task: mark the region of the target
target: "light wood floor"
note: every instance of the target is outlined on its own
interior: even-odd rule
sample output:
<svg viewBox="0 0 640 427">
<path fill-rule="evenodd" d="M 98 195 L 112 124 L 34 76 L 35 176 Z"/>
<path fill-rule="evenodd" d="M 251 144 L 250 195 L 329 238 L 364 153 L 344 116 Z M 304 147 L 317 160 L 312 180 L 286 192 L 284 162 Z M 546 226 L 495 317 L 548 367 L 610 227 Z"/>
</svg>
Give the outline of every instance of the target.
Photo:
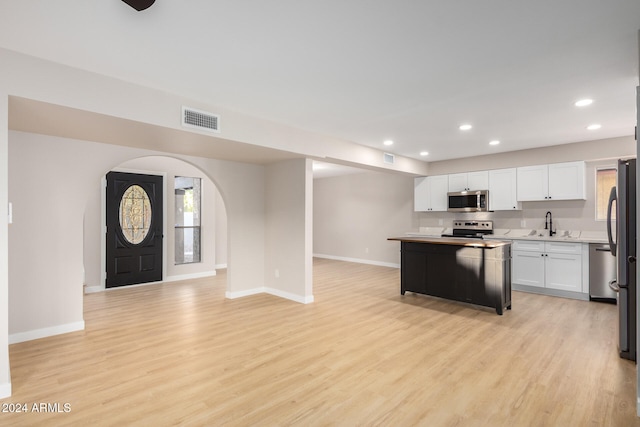
<svg viewBox="0 0 640 427">
<path fill-rule="evenodd" d="M 495 311 L 408 293 L 399 295 L 399 270 L 326 260 L 314 260 L 314 304 L 304 305 L 264 294 L 233 300 L 225 300 L 225 272 L 215 278 L 125 289 L 85 296 L 85 331 L 12 345 L 10 349 L 13 395 L 0 403 L 70 403 L 69 413 L 0 413 L 0 425 L 127 425 L 315 426 L 319 425 L 450 426 L 640 426 L 635 414 L 635 363 L 619 359 L 616 352 L 615 306 L 513 292 L 513 310 L 500 317 Z"/>
</svg>

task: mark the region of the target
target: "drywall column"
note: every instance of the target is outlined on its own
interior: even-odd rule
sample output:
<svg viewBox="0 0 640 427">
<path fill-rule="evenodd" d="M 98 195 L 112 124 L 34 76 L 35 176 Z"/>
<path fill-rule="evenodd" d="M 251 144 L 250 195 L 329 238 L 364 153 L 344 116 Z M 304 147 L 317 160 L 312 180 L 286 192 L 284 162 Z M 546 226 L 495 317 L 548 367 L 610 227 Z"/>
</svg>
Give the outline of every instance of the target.
<svg viewBox="0 0 640 427">
<path fill-rule="evenodd" d="M 265 281 L 266 292 L 299 302 L 308 303 L 313 302 L 312 285 L 312 184 L 312 168 L 310 159 L 295 159 L 274 163 L 266 166 L 266 192 Z"/>
<path fill-rule="evenodd" d="M 8 203 L 8 95 L 5 93 L 0 93 L 0 398 L 9 397 L 11 394 L 11 385 L 8 346 L 8 231 L 7 220 L 5 214 Z"/>
</svg>

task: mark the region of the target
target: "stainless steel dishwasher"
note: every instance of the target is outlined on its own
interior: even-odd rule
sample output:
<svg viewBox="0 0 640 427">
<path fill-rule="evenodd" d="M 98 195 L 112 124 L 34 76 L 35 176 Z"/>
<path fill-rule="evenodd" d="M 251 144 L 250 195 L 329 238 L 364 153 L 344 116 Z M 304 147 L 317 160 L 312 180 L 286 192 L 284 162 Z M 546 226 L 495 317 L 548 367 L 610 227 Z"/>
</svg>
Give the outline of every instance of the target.
<svg viewBox="0 0 640 427">
<path fill-rule="evenodd" d="M 598 301 L 616 303 L 617 294 L 609 286 L 609 282 L 617 280 L 616 259 L 611 253 L 609 244 L 591 243 L 589 246 L 589 288 L 590 300 L 594 301 Z"/>
</svg>

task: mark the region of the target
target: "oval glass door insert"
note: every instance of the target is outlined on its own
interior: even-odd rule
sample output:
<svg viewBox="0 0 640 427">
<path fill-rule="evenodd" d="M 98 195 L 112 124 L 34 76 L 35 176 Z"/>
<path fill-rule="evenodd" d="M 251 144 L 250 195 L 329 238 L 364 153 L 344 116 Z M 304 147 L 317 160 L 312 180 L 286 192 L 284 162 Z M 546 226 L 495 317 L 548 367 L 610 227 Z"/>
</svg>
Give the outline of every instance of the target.
<svg viewBox="0 0 640 427">
<path fill-rule="evenodd" d="M 119 221 L 122 232 L 126 240 L 132 244 L 139 244 L 145 239 L 150 230 L 152 214 L 152 209 L 149 197 L 146 191 L 140 185 L 131 185 L 124 193 L 120 202 L 119 215 Z"/>
</svg>

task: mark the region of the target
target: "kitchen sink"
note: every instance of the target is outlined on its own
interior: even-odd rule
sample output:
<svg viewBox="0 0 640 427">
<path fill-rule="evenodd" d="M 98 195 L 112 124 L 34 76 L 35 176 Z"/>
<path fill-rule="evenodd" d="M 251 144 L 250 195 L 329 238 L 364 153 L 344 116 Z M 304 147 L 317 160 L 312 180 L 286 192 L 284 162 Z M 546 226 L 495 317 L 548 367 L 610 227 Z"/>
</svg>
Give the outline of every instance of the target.
<svg viewBox="0 0 640 427">
<path fill-rule="evenodd" d="M 575 232 L 568 230 L 558 230 L 553 236 L 549 236 L 548 230 L 541 229 L 543 230 L 530 230 L 528 233 L 524 234 L 517 238 L 531 240 L 575 240 L 579 238 L 581 232 Z M 513 238 L 516 238 L 515 235 Z"/>
</svg>

